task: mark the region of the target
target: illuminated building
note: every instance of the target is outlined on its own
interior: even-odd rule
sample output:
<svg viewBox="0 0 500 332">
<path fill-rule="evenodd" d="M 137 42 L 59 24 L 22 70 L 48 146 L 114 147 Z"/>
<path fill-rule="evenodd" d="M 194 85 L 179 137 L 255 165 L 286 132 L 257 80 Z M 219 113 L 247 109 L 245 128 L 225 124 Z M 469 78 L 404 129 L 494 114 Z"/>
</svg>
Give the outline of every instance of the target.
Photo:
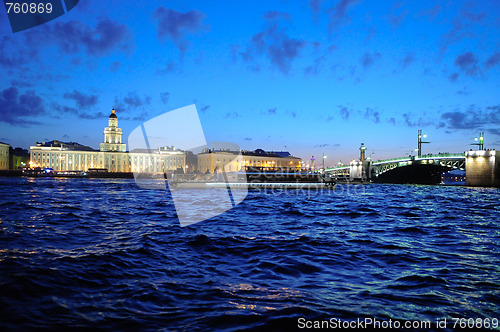
<svg viewBox="0 0 500 332">
<path fill-rule="evenodd" d="M 109 172 L 131 172 L 135 171 L 157 173 L 173 171 L 186 168 L 186 153 L 173 147 L 163 147 L 156 149 L 126 151 L 126 144 L 122 142 L 122 131 L 118 126 L 118 120 L 114 108 L 108 120 L 108 126 L 104 131 L 104 142 L 100 144 L 99 150 L 73 142 L 64 142 L 56 140 L 46 142 L 42 142 L 30 147 L 30 167 L 52 168 L 56 171 L 88 171 L 94 169 L 106 170 Z"/>
<path fill-rule="evenodd" d="M 198 171 L 204 173 L 209 172 L 213 173 L 215 169 L 220 170 L 223 166 L 225 171 L 232 172 L 250 169 L 268 171 L 282 171 L 299 170 L 302 162 L 300 158 L 291 156 L 289 152 L 267 152 L 261 149 L 253 151 L 240 151 L 218 150 L 208 150 L 208 149 L 197 155 L 198 161 Z"/>
<path fill-rule="evenodd" d="M 8 170 L 9 168 L 9 157 L 10 145 L 3 143 L 0 142 L 0 170 Z"/>
</svg>

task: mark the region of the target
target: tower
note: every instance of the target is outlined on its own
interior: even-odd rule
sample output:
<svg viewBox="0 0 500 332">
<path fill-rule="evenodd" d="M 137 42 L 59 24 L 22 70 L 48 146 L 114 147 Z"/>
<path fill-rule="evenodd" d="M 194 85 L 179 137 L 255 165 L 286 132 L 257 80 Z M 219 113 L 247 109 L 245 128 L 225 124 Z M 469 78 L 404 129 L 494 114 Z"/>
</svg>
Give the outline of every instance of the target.
<svg viewBox="0 0 500 332">
<path fill-rule="evenodd" d="M 118 126 L 118 119 L 115 112 L 114 107 L 108 121 L 108 127 L 105 128 L 104 133 L 104 143 L 100 143 L 100 151 L 113 151 L 126 152 L 126 144 L 122 143 L 122 130 Z"/>
</svg>

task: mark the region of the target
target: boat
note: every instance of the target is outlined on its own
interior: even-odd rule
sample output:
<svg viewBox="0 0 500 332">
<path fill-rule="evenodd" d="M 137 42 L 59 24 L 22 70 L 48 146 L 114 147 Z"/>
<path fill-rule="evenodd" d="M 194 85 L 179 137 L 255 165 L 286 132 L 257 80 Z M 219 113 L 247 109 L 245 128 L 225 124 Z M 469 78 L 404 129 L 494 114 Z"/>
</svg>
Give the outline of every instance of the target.
<svg viewBox="0 0 500 332">
<path fill-rule="evenodd" d="M 260 174 L 256 178 L 256 174 L 236 172 L 231 173 L 225 172 L 203 177 L 186 174 L 174 174 L 171 176 L 166 176 L 170 188 L 174 189 L 209 189 L 214 188 L 237 189 L 277 189 L 286 190 L 290 189 L 307 190 L 333 189 L 337 182 L 332 178 L 326 177 L 322 174 L 299 173 L 293 174 L 288 173 L 284 174 L 278 173 Z"/>
</svg>

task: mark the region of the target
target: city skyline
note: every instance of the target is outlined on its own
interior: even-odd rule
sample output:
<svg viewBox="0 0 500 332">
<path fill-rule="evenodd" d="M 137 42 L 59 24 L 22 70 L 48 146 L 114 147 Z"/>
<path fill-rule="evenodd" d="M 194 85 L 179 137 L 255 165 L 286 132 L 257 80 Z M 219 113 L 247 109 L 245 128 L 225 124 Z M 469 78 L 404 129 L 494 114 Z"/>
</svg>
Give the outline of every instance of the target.
<svg viewBox="0 0 500 332">
<path fill-rule="evenodd" d="M 497 148 L 500 144 L 500 82 L 499 78 L 500 62 L 500 5 L 490 1 L 426 2 L 411 4 L 396 1 L 384 3 L 351 0 L 329 1 L 314 0 L 298 4 L 283 1 L 246 4 L 238 3 L 172 2 L 124 3 L 110 7 L 95 1 L 81 2 L 70 12 L 49 23 L 18 33 L 12 33 L 4 10 L 0 11 L 0 73 L 3 77 L 0 89 L 0 141 L 25 148 L 39 141 L 74 141 L 96 148 L 102 140 L 102 129 L 112 107 L 116 108 L 124 134 L 124 142 L 134 128 L 157 115 L 194 103 L 198 110 L 207 141 L 229 141 L 238 144 L 241 149 L 287 150 L 305 161 L 327 155 L 327 167 L 358 157 L 360 143 L 366 143 L 368 156 L 379 159 L 408 155 L 417 147 L 417 130 L 422 129 L 432 143 L 424 146 L 423 152 L 462 152 L 476 147 L 470 145 L 481 131 L 486 133 L 485 148 Z"/>
</svg>

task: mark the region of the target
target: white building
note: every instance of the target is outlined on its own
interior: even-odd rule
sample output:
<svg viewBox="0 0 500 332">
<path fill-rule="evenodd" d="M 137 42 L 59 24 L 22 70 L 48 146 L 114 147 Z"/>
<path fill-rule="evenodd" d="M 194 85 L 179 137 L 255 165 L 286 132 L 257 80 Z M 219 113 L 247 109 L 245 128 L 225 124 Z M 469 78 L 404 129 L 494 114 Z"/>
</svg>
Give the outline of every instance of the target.
<svg viewBox="0 0 500 332">
<path fill-rule="evenodd" d="M 186 163 L 186 152 L 174 148 L 164 147 L 158 149 L 146 150 L 134 150 L 129 153 L 126 150 L 126 144 L 122 142 L 122 131 L 118 126 L 118 119 L 113 108 L 109 117 L 108 124 L 104 131 L 104 142 L 100 144 L 100 149 L 96 150 L 78 143 L 72 142 L 63 142 L 55 140 L 48 142 L 42 142 L 30 147 L 30 167 L 52 168 L 56 171 L 86 171 L 93 169 L 107 170 L 109 172 L 132 172 L 136 171 L 158 173 L 173 171 L 180 169 L 185 169 Z"/>
<path fill-rule="evenodd" d="M 8 170 L 9 168 L 9 157 L 10 145 L 3 143 L 0 142 L 0 170 Z"/>
</svg>

